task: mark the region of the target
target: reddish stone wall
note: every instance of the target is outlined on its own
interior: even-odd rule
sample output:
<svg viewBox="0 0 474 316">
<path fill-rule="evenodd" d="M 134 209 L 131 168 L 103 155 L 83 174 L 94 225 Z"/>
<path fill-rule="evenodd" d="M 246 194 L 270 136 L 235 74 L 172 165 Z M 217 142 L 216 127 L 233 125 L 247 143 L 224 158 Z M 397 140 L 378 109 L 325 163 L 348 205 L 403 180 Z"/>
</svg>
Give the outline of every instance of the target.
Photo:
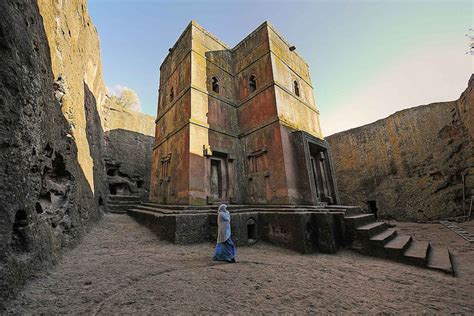
<svg viewBox="0 0 474 316">
<path fill-rule="evenodd" d="M 176 145 L 190 153 L 179 158 L 189 160 L 180 164 L 184 169 L 177 170 L 175 164 L 169 164 L 169 191 L 173 187 L 179 187 L 183 197 L 187 194 L 188 198 L 161 197 L 168 192 L 162 188 L 165 184 L 154 184 L 149 199 L 162 203 L 203 204 L 221 201 L 245 204 L 285 204 L 302 202 L 309 192 L 300 192 L 301 186 L 297 185 L 297 179 L 301 172 L 293 158 L 295 149 L 290 141 L 292 132 L 300 130 L 321 138 L 317 111 L 314 101 L 307 63 L 295 54 L 269 24 L 264 23 L 232 49 L 192 21 L 173 48 L 161 67 L 160 92 L 152 182 L 159 182 L 163 156 Z M 295 95 L 295 91 L 291 91 L 294 80 L 300 81 L 300 96 Z M 256 78 L 256 91 L 250 91 L 249 80 L 252 75 Z M 176 129 L 188 128 L 188 135 L 177 138 Z M 223 166 L 217 177 L 212 173 L 216 165 Z M 214 181 L 220 181 L 218 198 L 216 196 L 216 185 Z M 176 100 L 172 101 L 170 95 L 172 87 Z M 282 126 L 286 126 L 282 139 Z M 182 147 L 187 142 L 189 148 Z M 217 82 L 218 90 L 213 86 Z"/>
<path fill-rule="evenodd" d="M 458 101 L 435 103 L 404 110 L 371 124 L 326 137 L 332 148 L 339 189 L 343 203 L 364 205 L 367 200 L 375 200 L 381 216 L 405 220 L 428 220 L 463 214 L 463 187 L 468 200 L 474 188 L 474 159 L 472 138 L 468 135 L 472 127 L 472 92 L 473 80 L 471 79 L 467 90 Z M 463 186 L 463 174 L 465 181 Z"/>
</svg>

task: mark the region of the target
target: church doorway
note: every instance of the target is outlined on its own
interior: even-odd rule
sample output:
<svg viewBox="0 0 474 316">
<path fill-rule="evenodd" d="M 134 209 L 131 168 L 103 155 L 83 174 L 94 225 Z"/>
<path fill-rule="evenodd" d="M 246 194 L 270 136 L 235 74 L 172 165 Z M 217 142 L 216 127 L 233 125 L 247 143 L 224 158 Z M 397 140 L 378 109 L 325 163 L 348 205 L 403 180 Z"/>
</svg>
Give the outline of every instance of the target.
<svg viewBox="0 0 474 316">
<path fill-rule="evenodd" d="M 209 195 L 213 202 L 224 202 L 228 200 L 228 182 L 229 184 L 228 175 L 228 169 L 227 154 L 220 153 L 214 152 L 210 159 L 210 163 L 209 186 L 210 190 Z"/>
<path fill-rule="evenodd" d="M 333 201 L 330 183 L 328 176 L 328 166 L 326 156 L 323 150 L 315 146 L 310 146 L 310 167 L 312 175 L 311 175 L 314 185 L 316 192 L 317 197 L 320 202 L 325 202 L 329 204 L 333 204 Z"/>
<path fill-rule="evenodd" d="M 221 199 L 222 197 L 222 178 L 221 161 L 216 159 L 211 159 L 211 174 L 210 178 L 211 196 L 214 199 Z"/>
</svg>

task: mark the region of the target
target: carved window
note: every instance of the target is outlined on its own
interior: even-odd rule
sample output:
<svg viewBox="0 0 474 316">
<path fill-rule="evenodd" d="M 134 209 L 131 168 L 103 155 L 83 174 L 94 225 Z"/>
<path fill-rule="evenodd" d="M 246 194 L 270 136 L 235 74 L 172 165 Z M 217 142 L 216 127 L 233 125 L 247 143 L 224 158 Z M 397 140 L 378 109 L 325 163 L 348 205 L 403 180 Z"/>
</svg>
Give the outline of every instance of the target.
<svg viewBox="0 0 474 316">
<path fill-rule="evenodd" d="M 171 103 L 174 99 L 174 89 L 175 88 L 171 87 L 170 92 L 170 97 L 169 95 L 170 101 Z"/>
<path fill-rule="evenodd" d="M 212 91 L 216 93 L 219 93 L 219 79 L 218 81 L 217 77 L 212 77 L 212 83 L 211 81 L 212 87 Z"/>
<path fill-rule="evenodd" d="M 249 157 L 249 161 L 250 173 L 257 173 L 262 171 L 265 169 L 264 158 L 263 154 L 258 155 Z"/>
<path fill-rule="evenodd" d="M 267 150 L 265 149 L 260 149 L 256 151 L 255 151 L 248 155 L 249 177 L 250 180 L 252 176 L 252 175 L 259 174 L 261 174 L 267 177 L 271 174 L 268 170 L 267 154 Z"/>
<path fill-rule="evenodd" d="M 169 173 L 169 168 L 171 157 L 171 153 L 170 153 L 166 156 L 161 158 L 160 180 L 160 183 L 164 181 L 169 181 L 170 178 Z"/>
<path fill-rule="evenodd" d="M 293 83 L 294 87 L 294 91 L 295 95 L 299 97 L 300 95 L 300 90 L 299 83 L 295 80 Z"/>
<path fill-rule="evenodd" d="M 255 75 L 251 75 L 249 79 L 249 92 L 252 93 L 255 91 L 256 91 L 257 87 L 256 77 Z"/>
</svg>

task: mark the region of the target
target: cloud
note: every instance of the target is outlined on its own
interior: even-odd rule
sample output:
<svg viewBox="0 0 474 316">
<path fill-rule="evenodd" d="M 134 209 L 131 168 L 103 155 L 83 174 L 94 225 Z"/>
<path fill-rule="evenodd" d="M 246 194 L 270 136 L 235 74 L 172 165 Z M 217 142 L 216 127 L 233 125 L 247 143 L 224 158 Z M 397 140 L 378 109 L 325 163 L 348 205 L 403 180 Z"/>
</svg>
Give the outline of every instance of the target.
<svg viewBox="0 0 474 316">
<path fill-rule="evenodd" d="M 140 99 L 139 98 L 135 91 L 125 86 L 119 85 L 115 85 L 111 87 L 107 87 L 107 95 L 110 97 L 114 97 L 118 99 L 123 106 L 131 110 L 140 112 L 142 111 Z"/>
</svg>

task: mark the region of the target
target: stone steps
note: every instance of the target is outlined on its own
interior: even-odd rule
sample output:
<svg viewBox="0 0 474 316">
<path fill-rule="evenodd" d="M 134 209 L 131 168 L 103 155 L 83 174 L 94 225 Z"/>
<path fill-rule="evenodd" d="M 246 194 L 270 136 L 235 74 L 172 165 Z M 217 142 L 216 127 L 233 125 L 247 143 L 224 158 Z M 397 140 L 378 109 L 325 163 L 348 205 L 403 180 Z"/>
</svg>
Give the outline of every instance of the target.
<svg viewBox="0 0 474 316">
<path fill-rule="evenodd" d="M 302 205 L 239 205 L 231 204 L 227 207 L 229 211 L 258 210 L 260 211 L 265 210 L 276 210 L 274 209 L 289 211 L 293 210 L 294 211 L 329 211 L 340 212 L 345 210 L 339 206 L 332 206 L 324 207 L 320 206 Z M 150 202 L 142 203 L 143 206 L 152 207 L 158 209 L 166 209 L 176 211 L 182 210 L 197 211 L 202 210 L 213 211 L 217 211 L 218 205 L 202 205 L 198 206 L 178 205 L 170 205 L 158 204 Z"/>
<path fill-rule="evenodd" d="M 384 232 L 387 228 L 387 224 L 384 222 L 371 222 L 373 223 L 366 224 L 362 226 L 356 228 L 356 235 L 362 237 L 360 238 L 365 238 L 369 239 L 376 235 L 381 233 Z"/>
<path fill-rule="evenodd" d="M 451 255 L 448 249 L 443 248 L 439 247 L 431 247 L 430 252 L 428 257 L 428 261 L 427 268 L 438 270 L 452 274 L 454 274 L 452 263 Z"/>
<path fill-rule="evenodd" d="M 394 239 L 397 235 L 397 231 L 394 229 L 388 229 L 372 237 L 370 240 L 378 245 L 382 247 L 389 242 Z"/>
<path fill-rule="evenodd" d="M 112 213 L 123 214 L 125 214 L 129 208 L 134 207 L 132 206 L 140 205 L 141 201 L 139 196 L 129 195 L 109 195 L 107 206 L 108 211 Z"/>
<path fill-rule="evenodd" d="M 385 258 L 405 263 L 442 271 L 454 275 L 453 266 L 451 262 L 451 255 L 447 249 L 431 247 L 430 242 L 416 241 L 409 235 L 399 235 L 395 229 L 391 228 L 384 222 L 375 221 L 374 214 L 351 214 L 344 217 L 342 230 L 344 234 L 341 238 L 353 249 L 364 254 Z M 209 232 L 203 231 L 202 224 L 208 220 L 209 216 L 216 213 L 216 207 L 212 205 L 195 207 L 189 206 L 176 207 L 151 203 L 132 203 L 132 198 L 119 197 L 114 205 L 121 207 L 121 212 L 125 212 L 141 223 L 150 227 L 162 238 L 174 242 L 180 243 L 189 240 L 196 242 L 204 240 Z M 235 217 L 251 213 L 269 214 L 274 217 L 279 215 L 284 216 L 291 214 L 302 214 L 302 216 L 309 216 L 307 214 L 339 212 L 341 215 L 341 208 L 333 207 L 323 208 L 319 207 L 311 208 L 304 206 L 270 206 L 262 207 L 254 205 L 233 205 L 231 212 Z"/>
<path fill-rule="evenodd" d="M 409 247 L 408 248 L 405 252 L 404 255 L 406 259 L 407 260 L 412 264 L 422 266 L 426 266 L 428 262 L 428 256 L 430 247 L 430 243 L 425 241 L 418 241 L 412 240 Z"/>
<path fill-rule="evenodd" d="M 346 216 L 345 219 L 346 221 L 350 221 L 355 227 L 358 227 L 375 221 L 375 218 L 373 214 L 356 214 L 358 215 Z"/>
<path fill-rule="evenodd" d="M 452 256 L 447 249 L 436 247 L 432 247 L 429 242 L 414 240 L 410 235 L 399 235 L 395 229 L 389 228 L 387 224 L 383 222 L 376 222 L 374 218 L 371 214 L 362 214 L 358 215 L 345 216 L 345 223 L 346 234 L 350 238 L 346 240 L 352 249 L 363 254 L 385 258 L 413 265 L 441 271 L 455 276 L 452 261 Z"/>
<path fill-rule="evenodd" d="M 342 212 L 342 209 L 337 207 L 329 207 L 323 208 L 319 206 L 317 207 L 304 206 L 278 205 L 265 206 L 255 205 L 233 205 L 228 207 L 229 211 L 234 214 L 252 212 L 333 212 L 338 213 Z M 147 202 L 145 203 L 137 204 L 133 205 L 135 209 L 141 209 L 164 214 L 183 214 L 206 213 L 213 213 L 217 212 L 217 208 L 215 205 L 199 206 L 180 206 L 164 205 Z"/>
</svg>

